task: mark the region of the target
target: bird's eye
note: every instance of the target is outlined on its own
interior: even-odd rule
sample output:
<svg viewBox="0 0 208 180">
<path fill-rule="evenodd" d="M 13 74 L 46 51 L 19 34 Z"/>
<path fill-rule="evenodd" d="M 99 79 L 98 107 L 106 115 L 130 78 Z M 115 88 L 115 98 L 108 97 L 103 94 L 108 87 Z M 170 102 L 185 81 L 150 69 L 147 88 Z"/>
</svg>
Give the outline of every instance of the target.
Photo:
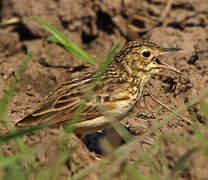
<svg viewBox="0 0 208 180">
<path fill-rule="evenodd" d="M 147 58 L 148 57 L 150 57 L 151 53 L 149 51 L 146 51 L 142 52 L 142 55 Z"/>
</svg>

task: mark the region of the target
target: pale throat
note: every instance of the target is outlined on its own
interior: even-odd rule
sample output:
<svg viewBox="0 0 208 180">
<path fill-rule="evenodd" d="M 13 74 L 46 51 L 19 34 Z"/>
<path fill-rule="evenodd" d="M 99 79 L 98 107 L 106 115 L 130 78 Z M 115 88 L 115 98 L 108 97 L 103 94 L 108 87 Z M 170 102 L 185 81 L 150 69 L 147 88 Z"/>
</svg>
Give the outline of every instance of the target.
<svg viewBox="0 0 208 180">
<path fill-rule="evenodd" d="M 127 81 L 129 85 L 129 88 L 132 89 L 132 94 L 134 94 L 134 97 L 133 95 L 132 100 L 134 99 L 136 102 L 139 99 L 143 91 L 145 84 L 151 79 L 152 73 L 148 72 L 144 72 L 140 71 L 136 72 L 132 71 L 127 65 L 126 70 L 121 72 L 121 76 L 125 77 L 125 81 Z"/>
<path fill-rule="evenodd" d="M 132 89 L 137 96 L 140 96 L 144 88 L 144 86 L 151 78 L 152 74 L 154 74 L 151 70 L 149 71 L 143 71 L 141 70 L 137 71 L 133 70 L 131 66 L 127 63 L 124 60 L 123 62 L 117 63 L 113 62 L 113 67 L 111 70 L 113 69 L 114 73 L 115 71 L 117 75 L 113 74 L 115 73 L 111 74 L 112 73 L 108 74 L 115 77 L 113 78 L 117 78 L 121 79 L 121 82 L 126 83 L 128 83 L 130 88 L 132 88 Z"/>
<path fill-rule="evenodd" d="M 146 83 L 150 80 L 153 74 L 158 74 L 160 70 L 158 69 L 152 69 L 151 63 L 148 68 L 147 66 L 145 71 L 134 71 L 134 72 L 132 71 L 131 73 L 134 80 L 133 79 L 133 83 L 136 83 L 136 85 L 139 90 L 140 96 L 142 92 Z M 130 83 L 132 83 L 131 81 Z"/>
<path fill-rule="evenodd" d="M 129 83 L 134 85 L 135 86 L 140 89 L 140 93 L 143 89 L 145 84 L 151 79 L 152 73 L 150 72 L 139 71 L 135 71 L 131 70 L 127 65 L 126 67 L 126 71 L 123 71 L 124 76 L 127 77 L 126 79 Z"/>
</svg>

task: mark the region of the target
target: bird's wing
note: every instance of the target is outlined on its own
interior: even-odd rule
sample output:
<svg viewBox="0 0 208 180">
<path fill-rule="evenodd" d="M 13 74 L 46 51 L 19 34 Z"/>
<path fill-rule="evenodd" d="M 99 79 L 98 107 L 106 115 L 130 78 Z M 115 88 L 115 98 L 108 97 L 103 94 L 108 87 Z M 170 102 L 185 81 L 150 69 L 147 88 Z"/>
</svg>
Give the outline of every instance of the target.
<svg viewBox="0 0 208 180">
<path fill-rule="evenodd" d="M 47 123 L 51 125 L 57 124 L 61 124 L 69 122 L 73 117 L 73 115 L 76 110 L 82 101 L 83 96 L 88 89 L 89 89 L 89 85 L 92 80 L 92 75 L 89 75 L 63 84 L 56 89 L 45 98 L 42 102 L 36 109 L 35 111 L 19 121 L 16 124 L 17 127 L 24 127 L 36 125 L 40 123 Z M 98 104 L 92 100 L 90 100 L 90 101 L 86 103 L 84 110 L 80 115 L 79 119 L 77 121 L 81 122 L 82 121 L 89 120 L 98 117 L 103 116 L 101 112 L 100 112 L 98 108 Z"/>
</svg>

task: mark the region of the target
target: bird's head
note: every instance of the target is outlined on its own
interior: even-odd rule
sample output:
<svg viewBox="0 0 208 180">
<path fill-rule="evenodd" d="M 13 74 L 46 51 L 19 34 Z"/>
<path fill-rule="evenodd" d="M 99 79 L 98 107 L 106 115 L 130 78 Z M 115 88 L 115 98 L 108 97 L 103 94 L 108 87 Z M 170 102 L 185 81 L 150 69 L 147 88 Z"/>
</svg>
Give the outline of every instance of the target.
<svg viewBox="0 0 208 180">
<path fill-rule="evenodd" d="M 120 67 L 133 74 L 149 75 L 156 74 L 162 69 L 168 69 L 177 73 L 180 73 L 180 71 L 173 67 L 165 63 L 160 61 L 159 56 L 160 56 L 168 52 L 177 51 L 182 50 L 178 48 L 163 48 L 159 46 L 152 42 L 146 41 L 132 41 L 128 43 L 124 45 L 124 46 L 115 58 L 115 60 Z"/>
</svg>

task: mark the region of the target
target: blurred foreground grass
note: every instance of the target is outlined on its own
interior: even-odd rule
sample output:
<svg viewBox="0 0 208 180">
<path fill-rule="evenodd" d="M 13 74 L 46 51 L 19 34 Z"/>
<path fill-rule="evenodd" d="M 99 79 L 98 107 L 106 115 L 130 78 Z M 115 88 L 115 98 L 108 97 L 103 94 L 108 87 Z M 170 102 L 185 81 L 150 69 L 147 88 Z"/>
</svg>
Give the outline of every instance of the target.
<svg viewBox="0 0 208 180">
<path fill-rule="evenodd" d="M 65 178 L 72 180 L 82 179 L 86 176 L 99 169 L 99 179 L 112 179 L 113 175 L 119 179 L 143 180 L 168 179 L 176 179 L 191 164 L 188 164 L 194 153 L 199 152 L 206 158 L 208 158 L 208 143 L 205 135 L 200 129 L 199 123 L 192 109 L 195 104 L 199 104 L 206 120 L 208 120 L 208 106 L 204 99 L 208 96 L 208 90 L 206 90 L 200 94 L 200 96 L 187 102 L 186 106 L 182 107 L 171 114 L 162 121 L 151 128 L 143 135 L 138 139 L 132 138 L 125 129 L 121 127 L 119 123 L 111 124 L 126 141 L 126 144 L 117 149 L 111 151 L 111 153 L 106 157 L 92 165 L 81 170 L 77 170 L 76 174 L 71 177 Z M 30 134 L 43 128 L 46 125 L 41 125 L 17 131 L 12 125 L 6 114 L 7 107 L 15 91 L 16 86 L 33 54 L 29 52 L 26 56 L 21 66 L 18 70 L 5 95 L 1 98 L 0 107 L 0 119 L 3 126 L 8 130 L 5 134 L 1 133 L 0 141 L 1 145 L 0 158 L 0 169 L 1 179 L 28 179 L 32 174 L 36 174 L 37 179 L 62 179 L 61 174 L 61 168 L 65 163 L 68 158 L 69 154 L 74 152 L 76 147 L 69 148 L 67 144 L 70 140 L 70 136 L 74 128 L 73 123 L 66 126 L 64 133 L 63 147 L 59 149 L 58 158 L 53 166 L 47 165 L 43 167 L 33 158 L 42 146 L 32 147 L 23 142 L 23 136 Z M 174 135 L 176 137 L 170 137 L 165 134 L 158 133 L 160 129 L 169 122 L 171 122 L 177 115 L 182 113 L 188 109 L 190 116 L 194 123 L 193 131 L 195 138 L 194 142 L 187 142 L 186 137 L 178 137 Z M 96 66 L 97 61 L 86 52 L 69 40 L 59 31 L 42 20 L 36 17 L 37 22 L 40 24 L 53 35 L 48 40 L 59 45 L 76 57 Z M 161 146 L 166 141 L 174 142 L 176 138 L 179 145 L 187 146 L 187 150 L 172 167 L 170 168 L 168 164 L 169 160 Z M 105 70 L 108 66 L 110 61 L 122 45 L 122 42 L 117 42 L 109 53 L 98 71 L 95 79 L 91 85 L 90 90 L 86 93 L 86 97 L 93 95 L 93 89 Z M 143 151 L 141 151 L 140 143 L 147 137 L 149 137 L 152 133 L 156 134 L 156 139 L 154 143 Z M 74 113 L 73 122 L 76 122 L 82 112 L 86 102 L 85 97 L 76 112 Z M 131 152 L 136 152 L 138 160 L 131 162 L 127 160 L 127 154 Z M 5 150 L 13 148 L 10 143 L 15 144 L 17 151 L 14 153 L 9 155 L 5 155 Z M 148 176 L 143 172 L 139 171 L 139 166 L 147 166 L 151 172 Z M 156 152 L 158 159 L 157 163 L 152 155 L 153 151 Z M 108 142 L 105 142 L 106 146 L 108 146 Z M 110 144 L 108 148 L 111 150 Z M 187 144 L 182 143 L 186 141 Z M 118 168 L 120 172 L 118 175 Z"/>
</svg>

